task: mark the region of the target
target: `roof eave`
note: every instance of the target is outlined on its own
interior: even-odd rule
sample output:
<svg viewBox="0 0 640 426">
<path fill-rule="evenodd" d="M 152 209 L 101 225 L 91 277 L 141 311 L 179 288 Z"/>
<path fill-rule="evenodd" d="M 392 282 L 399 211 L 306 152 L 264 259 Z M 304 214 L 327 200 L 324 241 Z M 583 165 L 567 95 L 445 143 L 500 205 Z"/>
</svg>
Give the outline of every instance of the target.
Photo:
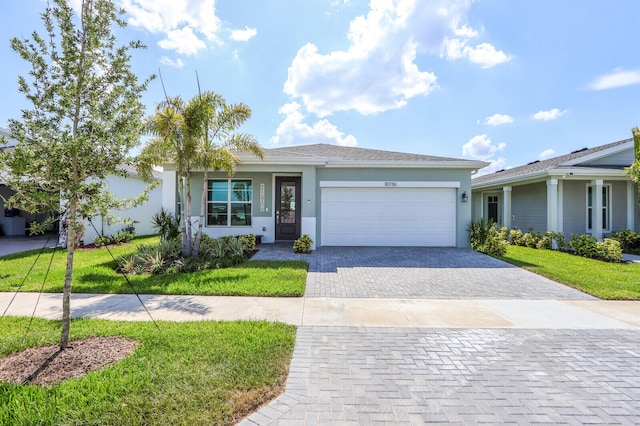
<svg viewBox="0 0 640 426">
<path fill-rule="evenodd" d="M 478 184 L 472 183 L 472 189 L 483 189 L 498 186 L 504 186 L 508 184 L 520 183 L 525 184 L 541 180 L 548 177 L 550 178 L 555 177 L 569 180 L 572 179 L 583 179 L 587 177 L 610 177 L 623 178 L 627 177 L 625 170 L 601 168 L 579 167 L 560 167 L 522 175 L 509 177 L 502 179 L 498 179 Z"/>
<path fill-rule="evenodd" d="M 633 149 L 633 139 L 628 139 L 623 143 L 616 146 L 572 159 L 563 163 L 559 164 L 559 166 L 573 166 L 605 157 L 615 154 L 628 149 Z"/>
<path fill-rule="evenodd" d="M 488 166 L 490 163 L 480 161 L 466 160 L 421 161 L 378 161 L 370 160 L 352 161 L 344 160 L 340 161 L 330 160 L 327 164 L 328 168 L 411 168 L 422 168 L 439 169 L 443 168 L 466 169 L 477 170 Z"/>
</svg>

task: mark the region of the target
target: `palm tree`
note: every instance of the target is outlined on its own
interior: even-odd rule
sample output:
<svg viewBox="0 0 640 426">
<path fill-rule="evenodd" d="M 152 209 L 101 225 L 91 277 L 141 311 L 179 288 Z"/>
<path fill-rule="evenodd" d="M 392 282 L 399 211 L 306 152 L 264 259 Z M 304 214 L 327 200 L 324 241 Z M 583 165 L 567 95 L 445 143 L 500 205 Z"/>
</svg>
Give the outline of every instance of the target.
<svg viewBox="0 0 640 426">
<path fill-rule="evenodd" d="M 237 152 L 249 152 L 260 158 L 264 158 L 264 151 L 253 135 L 242 133 L 237 133 L 236 129 L 251 117 L 251 109 L 243 103 L 228 105 L 222 96 L 212 91 L 207 91 L 196 96 L 187 106 L 185 113 L 187 126 L 192 137 L 197 140 L 195 157 L 197 166 L 203 168 L 204 174 L 200 214 L 193 253 L 196 257 L 199 253 L 203 225 L 205 218 L 208 188 L 208 174 L 210 170 L 227 172 L 228 176 L 232 176 L 239 161 Z"/>
<path fill-rule="evenodd" d="M 158 166 L 170 161 L 175 164 L 178 181 L 178 193 L 180 204 L 180 225 L 182 236 L 182 256 L 190 257 L 192 251 L 191 228 L 191 203 L 190 176 L 196 161 L 196 140 L 190 130 L 185 115 L 187 111 L 184 103 L 180 97 L 173 97 L 161 102 L 156 108 L 155 114 L 148 119 L 147 129 L 154 136 L 145 146 L 139 156 L 138 172 L 141 176 L 150 178 L 153 166 Z"/>
</svg>

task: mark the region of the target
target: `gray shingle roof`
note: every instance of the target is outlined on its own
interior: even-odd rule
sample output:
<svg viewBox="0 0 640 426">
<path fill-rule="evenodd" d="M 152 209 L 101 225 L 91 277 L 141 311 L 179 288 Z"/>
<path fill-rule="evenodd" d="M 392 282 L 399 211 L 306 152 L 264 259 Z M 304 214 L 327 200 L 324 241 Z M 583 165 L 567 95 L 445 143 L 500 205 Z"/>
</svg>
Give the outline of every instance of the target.
<svg viewBox="0 0 640 426">
<path fill-rule="evenodd" d="M 487 184 L 496 181 L 505 179 L 522 177 L 539 172 L 551 170 L 566 162 L 583 157 L 629 142 L 632 139 L 623 140 L 591 148 L 585 148 L 571 153 L 548 159 L 539 161 L 535 161 L 522 166 L 512 168 L 477 177 L 472 180 L 473 185 Z"/>
<path fill-rule="evenodd" d="M 287 146 L 288 147 L 265 149 L 265 158 L 310 158 L 350 161 L 386 161 L 390 162 L 397 161 L 426 162 L 449 161 L 472 161 L 452 158 L 415 154 L 364 148 L 354 147 L 349 147 L 322 143 L 318 144 Z"/>
</svg>

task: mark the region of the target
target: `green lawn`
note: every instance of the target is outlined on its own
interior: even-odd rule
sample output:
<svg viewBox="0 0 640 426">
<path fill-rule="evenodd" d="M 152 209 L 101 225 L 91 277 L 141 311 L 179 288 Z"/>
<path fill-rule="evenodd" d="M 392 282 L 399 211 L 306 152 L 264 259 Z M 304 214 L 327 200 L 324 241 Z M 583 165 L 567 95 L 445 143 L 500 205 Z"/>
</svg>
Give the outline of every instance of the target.
<svg viewBox="0 0 640 426">
<path fill-rule="evenodd" d="M 585 258 L 566 253 L 550 250 L 544 250 L 515 246 L 509 246 L 506 255 L 500 259 L 558 282 L 565 284 L 602 299 L 621 300 L 640 300 L 640 264 L 610 263 Z"/>
<path fill-rule="evenodd" d="M 132 275 L 129 279 L 138 293 L 148 294 L 233 295 L 238 296 L 300 296 L 304 294 L 308 264 L 304 261 L 250 261 L 236 267 L 189 273 L 181 273 L 162 275 Z M 133 293 L 123 276 L 114 271 L 114 262 L 105 248 L 92 250 L 77 250 L 74 259 L 73 293 Z M 15 291 L 36 259 L 38 250 L 0 257 L 0 291 Z M 52 266 L 43 288 L 43 292 L 62 292 L 65 270 L 66 254 L 64 250 L 58 249 L 54 254 Z M 22 287 L 22 291 L 40 291 L 52 255 L 53 249 L 46 249 Z M 133 253 L 137 245 L 157 242 L 159 237 L 141 237 L 128 244 L 110 249 L 116 258 L 120 255 Z"/>
<path fill-rule="evenodd" d="M 139 346 L 131 356 L 113 365 L 81 377 L 50 386 L 14 385 L 0 382 L 0 424 L 48 425 L 59 424 L 161 425 L 196 425 L 231 424 L 283 391 L 295 340 L 295 327 L 278 323 L 256 322 L 159 322 L 160 332 L 149 322 L 138 323 L 83 319 L 72 321 L 72 338 L 119 335 L 139 341 Z M 23 340 L 30 318 L 6 317 L 0 320 L 0 357 L 28 347 L 57 344 L 60 336 L 60 321 L 34 319 L 27 340 Z"/>
</svg>

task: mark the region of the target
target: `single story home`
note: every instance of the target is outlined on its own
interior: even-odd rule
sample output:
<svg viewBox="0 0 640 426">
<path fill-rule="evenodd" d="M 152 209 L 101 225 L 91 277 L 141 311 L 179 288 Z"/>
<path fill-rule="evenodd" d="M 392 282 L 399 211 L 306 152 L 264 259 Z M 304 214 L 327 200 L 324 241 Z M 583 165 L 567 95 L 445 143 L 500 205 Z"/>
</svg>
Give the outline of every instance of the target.
<svg viewBox="0 0 640 426">
<path fill-rule="evenodd" d="M 137 235 L 150 235 L 159 233 L 154 227 L 150 218 L 162 208 L 162 189 L 159 185 L 148 193 L 148 200 L 139 206 L 124 210 L 115 210 L 110 213 L 122 220 L 127 220 L 131 221 Z M 105 179 L 105 189 L 119 199 L 132 198 L 141 195 L 148 186 L 138 175 L 134 167 L 124 166 L 127 173 L 127 177 L 111 175 Z M 92 219 L 93 227 L 89 220 L 84 221 L 85 230 L 83 238 L 84 244 L 91 244 L 99 234 L 105 236 L 114 235 L 128 226 L 122 223 L 109 223 L 104 217 L 98 216 Z M 161 180 L 162 172 L 153 170 L 154 180 Z"/>
<path fill-rule="evenodd" d="M 488 164 L 484 162 L 325 144 L 313 144 L 266 149 L 264 160 L 244 153 L 233 177 L 221 172 L 208 174 L 204 232 L 213 237 L 254 233 L 261 236 L 262 243 L 278 241 L 293 241 L 305 233 L 313 239 L 314 247 L 325 246 L 431 246 L 468 247 L 467 227 L 471 219 L 471 174 Z M 165 164 L 163 174 L 163 208 L 173 212 L 178 212 L 177 175 L 173 164 Z M 197 224 L 201 203 L 204 173 L 195 171 L 192 180 L 192 221 Z"/>
<path fill-rule="evenodd" d="M 637 207 L 638 187 L 627 175 L 625 171 L 634 161 L 634 144 L 632 138 L 591 148 L 583 148 L 564 155 L 544 160 L 531 162 L 525 165 L 477 177 L 472 180 L 473 208 L 474 221 L 482 218 L 509 228 L 543 233 L 548 231 L 563 232 L 567 237 L 571 234 L 590 234 L 601 240 L 612 232 L 625 228 L 636 231 L 640 230 L 640 214 Z"/>
<path fill-rule="evenodd" d="M 3 198 L 8 199 L 16 192 L 0 179 L 0 229 L 4 235 L 13 236 L 25 236 L 28 232 L 29 224 L 35 221 L 42 222 L 49 217 L 51 213 L 32 214 L 25 211 L 5 208 Z M 122 219 L 129 219 L 133 221 L 137 236 L 158 233 L 153 227 L 150 219 L 153 214 L 160 210 L 162 203 L 162 190 L 159 185 L 149 193 L 147 202 L 140 206 L 126 210 L 111 212 L 116 216 Z M 105 188 L 120 199 L 131 198 L 143 193 L 148 184 L 142 181 L 133 167 L 124 166 L 127 173 L 127 178 L 111 175 L 105 181 Z M 82 239 L 85 244 L 91 244 L 99 232 L 103 235 L 113 235 L 126 226 L 121 223 L 110 224 L 103 218 L 99 216 L 92 220 L 98 232 L 94 230 L 88 220 L 84 221 L 85 231 Z M 3 148 L 10 148 L 18 143 L 15 139 L 11 138 L 8 129 L 0 128 L 0 135 L 4 136 L 7 143 Z M 161 172 L 153 171 L 155 180 L 161 180 Z M 58 233 L 59 229 L 55 226 L 51 228 L 51 233 Z"/>
</svg>

